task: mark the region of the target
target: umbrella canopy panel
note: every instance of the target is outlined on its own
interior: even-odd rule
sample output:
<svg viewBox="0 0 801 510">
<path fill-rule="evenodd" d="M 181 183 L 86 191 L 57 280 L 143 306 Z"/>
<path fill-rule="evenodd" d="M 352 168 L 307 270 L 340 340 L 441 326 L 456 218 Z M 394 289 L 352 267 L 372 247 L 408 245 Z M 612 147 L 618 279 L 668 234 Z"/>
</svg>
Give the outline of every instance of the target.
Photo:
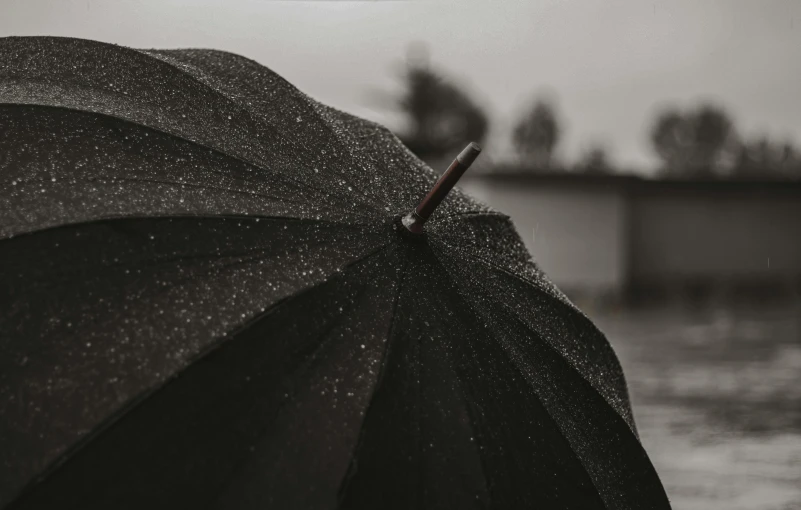
<svg viewBox="0 0 801 510">
<path fill-rule="evenodd" d="M 232 54 L 208 50 L 137 50 L 90 41 L 54 38 L 6 38 L 0 40 L 0 292 L 4 310 L 0 322 L 0 507 L 137 508 L 147 504 L 231 508 L 444 508 L 461 507 L 668 508 L 666 496 L 636 434 L 621 368 L 605 337 L 539 272 L 507 218 L 454 189 L 430 219 L 422 236 L 405 235 L 398 222 L 435 183 L 438 175 L 416 158 L 385 128 L 320 105 L 256 62 Z"/>
</svg>

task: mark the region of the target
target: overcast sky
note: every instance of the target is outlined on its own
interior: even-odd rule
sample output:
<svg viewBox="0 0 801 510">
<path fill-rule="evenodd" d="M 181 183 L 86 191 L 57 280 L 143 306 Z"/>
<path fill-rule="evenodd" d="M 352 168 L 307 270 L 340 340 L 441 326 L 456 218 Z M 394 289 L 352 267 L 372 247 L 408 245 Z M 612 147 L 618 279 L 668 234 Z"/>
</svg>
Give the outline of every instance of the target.
<svg viewBox="0 0 801 510">
<path fill-rule="evenodd" d="M 251 0 L 106 0 L 0 0 L 0 35 L 61 35 L 94 39 L 137 47 L 210 47 L 241 53 L 275 70 L 304 91 L 327 104 L 393 126 L 398 118 L 373 98 L 376 91 L 397 92 L 398 71 L 410 42 L 423 41 L 429 45 L 432 62 L 453 76 L 465 80 L 469 91 L 490 113 L 494 132 L 489 144 L 496 154 L 504 151 L 510 123 L 536 92 L 545 91 L 556 97 L 565 131 L 560 153 L 566 160 L 574 159 L 588 142 L 599 141 L 608 144 L 617 163 L 647 169 L 655 165 L 646 133 L 656 111 L 665 103 L 687 107 L 702 99 L 712 99 L 728 108 L 741 132 L 747 135 L 763 133 L 801 143 L 801 1 L 728 0 L 630 1 L 593 0 L 565 2 L 535 0 L 470 2 L 390 1 L 359 2 L 327 1 L 315 2 Z"/>
</svg>

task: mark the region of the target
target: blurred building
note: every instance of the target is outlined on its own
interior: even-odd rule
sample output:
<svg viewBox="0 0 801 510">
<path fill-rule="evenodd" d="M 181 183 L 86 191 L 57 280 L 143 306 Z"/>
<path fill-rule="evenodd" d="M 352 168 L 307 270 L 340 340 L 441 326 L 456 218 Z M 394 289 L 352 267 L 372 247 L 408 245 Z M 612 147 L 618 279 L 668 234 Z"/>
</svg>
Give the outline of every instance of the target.
<svg viewBox="0 0 801 510">
<path fill-rule="evenodd" d="M 627 296 L 656 296 L 701 293 L 797 293 L 801 285 L 801 182 L 706 180 L 653 180 L 617 175 L 545 174 L 508 169 L 471 177 L 462 185 L 467 192 L 510 216 L 535 259 L 557 285 L 569 294 L 620 298 Z"/>
</svg>

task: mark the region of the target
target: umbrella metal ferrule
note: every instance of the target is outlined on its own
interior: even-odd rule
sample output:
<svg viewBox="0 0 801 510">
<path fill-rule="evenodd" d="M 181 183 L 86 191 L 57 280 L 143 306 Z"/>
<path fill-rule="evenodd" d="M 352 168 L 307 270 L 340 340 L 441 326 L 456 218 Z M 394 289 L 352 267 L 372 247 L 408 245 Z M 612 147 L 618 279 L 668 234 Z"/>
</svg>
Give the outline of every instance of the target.
<svg viewBox="0 0 801 510">
<path fill-rule="evenodd" d="M 424 224 L 437 207 L 479 155 L 481 151 L 480 146 L 472 141 L 456 158 L 445 172 L 415 209 L 402 218 L 402 223 L 406 229 L 415 234 L 422 233 Z"/>
</svg>

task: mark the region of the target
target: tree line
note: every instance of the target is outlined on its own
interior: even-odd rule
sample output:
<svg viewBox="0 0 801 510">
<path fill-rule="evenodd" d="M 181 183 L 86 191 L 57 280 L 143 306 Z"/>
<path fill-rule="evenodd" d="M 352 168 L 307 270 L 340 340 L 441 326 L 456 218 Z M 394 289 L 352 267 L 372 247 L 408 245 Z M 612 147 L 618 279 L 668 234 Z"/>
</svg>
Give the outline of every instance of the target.
<svg viewBox="0 0 801 510">
<path fill-rule="evenodd" d="M 685 110 L 674 107 L 664 108 L 651 123 L 649 137 L 651 148 L 660 161 L 662 175 L 685 178 L 801 179 L 801 153 L 792 142 L 771 140 L 767 137 L 750 138 L 740 135 L 729 114 L 719 105 L 704 103 Z M 407 122 L 406 129 L 398 133 L 401 140 L 423 160 L 436 160 L 457 152 L 469 141 L 485 141 L 490 128 L 487 114 L 458 84 L 431 67 L 426 58 L 407 65 L 403 75 L 403 92 L 398 101 L 398 105 Z M 590 146 L 574 164 L 566 165 L 557 161 L 556 154 L 562 135 L 561 123 L 553 100 L 538 96 L 516 121 L 511 136 L 511 142 L 521 167 L 533 171 L 568 171 L 603 174 L 619 171 L 610 161 L 607 147 L 597 143 Z"/>
</svg>

